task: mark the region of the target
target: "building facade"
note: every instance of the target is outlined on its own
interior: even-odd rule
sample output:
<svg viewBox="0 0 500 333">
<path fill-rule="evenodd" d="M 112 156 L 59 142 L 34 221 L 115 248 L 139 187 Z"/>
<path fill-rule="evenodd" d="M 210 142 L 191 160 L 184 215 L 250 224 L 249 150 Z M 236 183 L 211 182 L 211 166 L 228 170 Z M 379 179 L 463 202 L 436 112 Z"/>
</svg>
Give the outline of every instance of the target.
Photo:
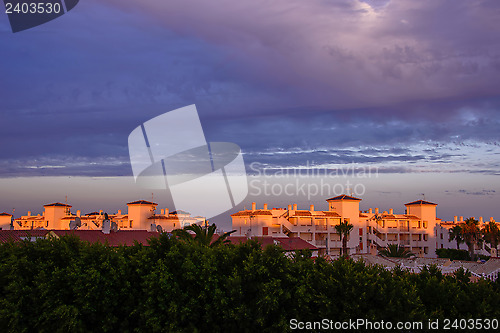
<svg viewBox="0 0 500 333">
<path fill-rule="evenodd" d="M 300 237 L 318 248 L 320 254 L 339 255 L 342 247 L 341 238 L 334 227 L 345 220 L 354 226 L 349 236 L 347 245 L 349 254 L 362 253 L 373 254 L 390 244 L 398 244 L 404 247 L 419 257 L 436 257 L 435 252 L 437 248 L 453 248 L 448 240 L 448 230 L 452 227 L 453 223 L 443 221 L 435 216 L 437 204 L 423 200 L 416 201 L 405 204 L 405 210 L 403 214 L 396 214 L 393 209 L 381 212 L 378 208 L 362 211 L 358 208 L 361 200 L 347 194 L 327 199 L 329 210 L 325 211 L 315 210 L 312 204 L 308 210 L 301 210 L 295 205 L 290 205 L 286 208 L 277 208 L 269 209 L 266 203 L 262 209 L 257 209 L 256 204 L 252 203 L 252 209 L 241 211 L 231 215 L 234 235 L 251 237 L 255 236 Z"/>
<path fill-rule="evenodd" d="M 29 211 L 27 215 L 13 219 L 11 214 L 4 213 L 0 214 L 0 227 L 4 230 L 14 229 L 15 230 L 31 230 L 35 229 L 62 230 L 78 229 L 83 230 L 102 230 L 107 216 L 109 223 L 109 228 L 121 229 L 126 230 L 170 231 L 195 223 L 204 223 L 205 218 L 200 216 L 192 217 L 188 212 L 180 211 L 169 212 L 169 209 L 157 209 L 158 204 L 156 203 L 144 200 L 139 200 L 127 203 L 128 210 L 127 214 L 122 214 L 121 210 L 114 214 L 107 214 L 102 211 L 83 214 L 78 209 L 75 214 L 71 212 L 72 205 L 60 203 L 52 203 L 43 206 L 44 210 L 42 214 L 33 215 Z"/>
</svg>

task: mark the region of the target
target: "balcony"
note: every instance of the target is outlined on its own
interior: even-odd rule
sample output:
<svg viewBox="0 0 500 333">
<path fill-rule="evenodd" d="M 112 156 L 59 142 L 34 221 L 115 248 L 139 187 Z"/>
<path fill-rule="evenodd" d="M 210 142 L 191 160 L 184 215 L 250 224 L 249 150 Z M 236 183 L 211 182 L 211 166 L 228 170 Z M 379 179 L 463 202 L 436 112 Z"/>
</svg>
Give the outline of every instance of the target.
<svg viewBox="0 0 500 333">
<path fill-rule="evenodd" d="M 327 225 L 316 225 L 315 228 L 316 226 L 316 230 L 322 230 L 326 231 L 327 229 Z"/>
<path fill-rule="evenodd" d="M 320 246 L 322 247 L 327 245 L 327 241 L 325 240 L 316 240 L 315 243 L 316 246 Z"/>
</svg>

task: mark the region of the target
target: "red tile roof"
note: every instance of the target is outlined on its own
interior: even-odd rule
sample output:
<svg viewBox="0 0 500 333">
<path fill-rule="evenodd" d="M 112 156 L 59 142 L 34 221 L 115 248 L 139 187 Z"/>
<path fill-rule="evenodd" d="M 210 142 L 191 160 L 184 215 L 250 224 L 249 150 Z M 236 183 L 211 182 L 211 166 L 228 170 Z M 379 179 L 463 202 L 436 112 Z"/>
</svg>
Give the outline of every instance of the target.
<svg viewBox="0 0 500 333">
<path fill-rule="evenodd" d="M 311 212 L 310 211 L 300 210 L 296 210 L 295 212 L 294 210 L 294 215 L 297 216 L 312 216 Z"/>
<path fill-rule="evenodd" d="M 22 240 L 23 238 L 27 237 L 44 238 L 49 231 L 48 230 L 40 229 L 34 229 L 32 230 L 0 230 L 0 242 L 3 243 L 10 241 L 18 242 Z"/>
<path fill-rule="evenodd" d="M 14 216 L 5 212 L 1 213 L 0 212 L 0 216 Z"/>
<path fill-rule="evenodd" d="M 330 211 L 324 211 L 322 212 L 326 215 L 324 216 L 333 217 L 341 217 L 338 213 Z"/>
<path fill-rule="evenodd" d="M 271 215 L 273 214 L 269 211 L 265 210 L 256 210 L 258 211 L 254 211 L 251 215 Z"/>
<path fill-rule="evenodd" d="M 230 215 L 232 216 L 244 216 L 251 215 L 252 211 L 250 210 L 242 210 L 244 211 L 239 211 L 233 214 Z"/>
<path fill-rule="evenodd" d="M 117 246 L 121 245 L 130 246 L 134 245 L 135 240 L 136 241 L 147 246 L 147 241 L 152 237 L 158 237 L 159 233 L 157 232 L 149 232 L 145 230 L 120 230 L 115 232 L 111 231 L 108 235 L 99 230 L 52 230 L 53 233 L 60 237 L 66 235 L 75 235 L 83 241 L 94 243 L 98 242 L 104 244 L 107 242 L 110 246 Z"/>
<path fill-rule="evenodd" d="M 159 204 L 156 203 L 143 200 L 137 200 L 139 201 L 135 201 L 127 203 L 127 205 L 155 205 L 155 206 Z"/>
<path fill-rule="evenodd" d="M 46 218 L 43 216 L 25 216 L 23 217 L 22 217 L 14 219 L 14 221 L 21 221 L 38 220 L 43 220 Z"/>
<path fill-rule="evenodd" d="M 157 215 L 154 215 L 148 218 L 149 219 L 163 219 L 174 220 L 178 221 L 179 219 L 178 217 L 174 216 Z"/>
<path fill-rule="evenodd" d="M 418 216 L 412 215 L 405 214 L 404 216 L 409 219 L 417 219 L 417 220 L 420 218 L 416 217 Z"/>
<path fill-rule="evenodd" d="M 60 207 L 72 207 L 71 205 L 65 204 L 58 202 L 55 203 L 47 204 L 42 207 L 46 207 L 55 206 Z"/>
<path fill-rule="evenodd" d="M 363 200 L 352 196 L 345 195 L 341 195 L 339 196 L 333 197 L 326 200 L 327 201 L 338 201 L 345 200 L 355 201 L 359 201 Z"/>
<path fill-rule="evenodd" d="M 254 211 L 248 210 L 243 210 L 245 211 L 240 211 L 230 215 L 233 216 L 243 216 L 260 215 L 271 215 L 273 214 L 269 211 L 265 210 L 258 210 Z"/>
<path fill-rule="evenodd" d="M 422 200 L 418 200 L 413 202 L 407 203 L 406 202 L 405 206 L 412 205 L 432 205 L 437 206 L 437 204 L 427 201 Z"/>
</svg>

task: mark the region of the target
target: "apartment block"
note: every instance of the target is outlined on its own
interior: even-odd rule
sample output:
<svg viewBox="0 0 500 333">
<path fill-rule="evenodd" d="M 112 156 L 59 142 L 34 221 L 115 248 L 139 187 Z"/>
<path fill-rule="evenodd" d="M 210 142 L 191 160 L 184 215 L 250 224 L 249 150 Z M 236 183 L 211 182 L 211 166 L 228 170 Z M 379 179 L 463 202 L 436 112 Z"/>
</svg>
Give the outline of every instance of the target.
<svg viewBox="0 0 500 333">
<path fill-rule="evenodd" d="M 299 209 L 296 204 L 290 205 L 286 208 L 275 208 L 269 209 L 267 204 L 258 209 L 254 202 L 251 210 L 244 210 L 231 215 L 233 228 L 236 236 L 259 237 L 271 236 L 278 237 L 299 237 L 317 247 L 320 255 L 325 254 L 334 256 L 339 255 L 342 247 L 341 237 L 334 227 L 345 220 L 354 226 L 349 236 L 347 245 L 349 254 L 376 254 L 378 250 L 385 247 L 389 244 L 398 244 L 404 247 L 419 257 L 436 257 L 435 252 L 437 248 L 453 248 L 448 240 L 448 231 L 452 224 L 443 221 L 435 216 L 437 204 L 423 200 L 414 201 L 405 204 L 404 213 L 396 214 L 392 208 L 387 211 L 381 211 L 377 208 L 361 211 L 360 206 L 361 199 L 348 195 L 340 195 L 326 200 L 329 208 L 327 211 L 315 210 L 313 204 L 306 210 Z"/>
</svg>

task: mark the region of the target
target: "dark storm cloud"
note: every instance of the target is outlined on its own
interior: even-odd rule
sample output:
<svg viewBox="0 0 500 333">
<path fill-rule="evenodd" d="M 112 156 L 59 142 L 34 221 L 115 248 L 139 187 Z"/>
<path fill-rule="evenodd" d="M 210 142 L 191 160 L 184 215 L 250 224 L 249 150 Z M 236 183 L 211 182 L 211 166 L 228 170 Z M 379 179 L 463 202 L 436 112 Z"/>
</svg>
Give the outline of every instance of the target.
<svg viewBox="0 0 500 333">
<path fill-rule="evenodd" d="M 131 130 L 150 118 L 176 108 L 196 103 L 208 141 L 233 141 L 243 148 L 249 161 L 259 161 L 275 165 L 303 165 L 307 160 L 319 163 L 413 163 L 420 161 L 447 163 L 463 154 L 460 144 L 487 143 L 493 154 L 499 149 L 500 135 L 500 46 L 499 5 L 497 1 L 301 1 L 297 0 L 208 2 L 203 0 L 143 1 L 88 0 L 69 14 L 44 26 L 18 34 L 9 33 L 6 21 L 0 20 L 0 117 L 4 126 L 0 134 L 0 151 L 4 163 L 0 176 L 47 171 L 53 174 L 127 174 L 127 137 Z M 36 160 L 65 168 L 41 168 Z M 390 164 L 385 169 L 407 170 L 407 166 Z M 490 159 L 488 167 L 477 167 L 490 172 L 497 165 Z M 281 149 L 296 154 L 276 154 Z M 22 165 L 32 167 L 28 172 Z M 416 149 L 414 145 L 428 146 Z"/>
</svg>

